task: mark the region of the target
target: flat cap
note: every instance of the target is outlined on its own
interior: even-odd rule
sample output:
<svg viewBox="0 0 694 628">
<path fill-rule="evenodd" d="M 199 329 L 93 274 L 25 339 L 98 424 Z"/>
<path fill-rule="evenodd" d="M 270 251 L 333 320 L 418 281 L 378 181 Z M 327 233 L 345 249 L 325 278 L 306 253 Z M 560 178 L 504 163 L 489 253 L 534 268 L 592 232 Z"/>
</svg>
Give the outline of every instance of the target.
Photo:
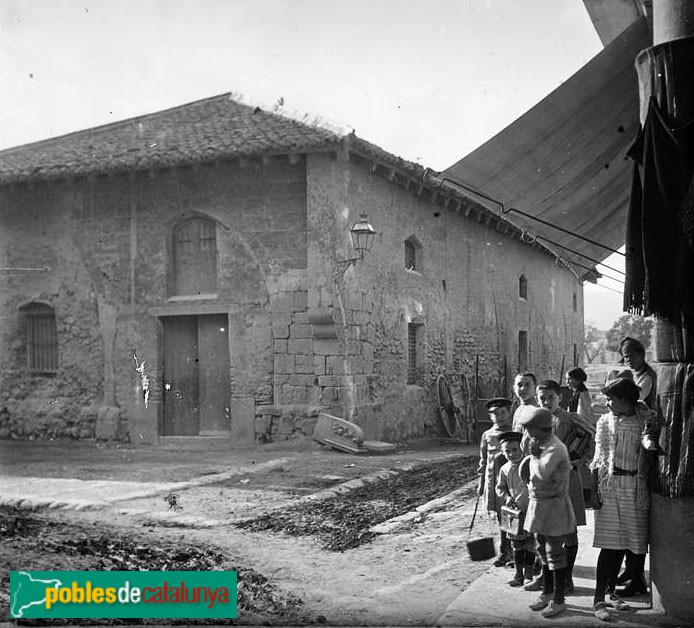
<svg viewBox="0 0 694 628">
<path fill-rule="evenodd" d="M 614 379 L 608 381 L 601 391 L 603 394 L 613 396 L 620 399 L 627 399 L 634 403 L 639 399 L 640 394 L 640 390 L 637 384 L 630 378 L 620 376 Z"/>
<path fill-rule="evenodd" d="M 551 428 L 553 424 L 553 416 L 551 412 L 544 408 L 536 408 L 521 418 L 518 423 L 525 428 L 530 427 L 535 427 L 544 429 Z"/>
<path fill-rule="evenodd" d="M 519 432 L 511 430 L 511 431 L 502 432 L 499 436 L 498 439 L 500 443 L 507 442 L 516 442 L 520 443 L 522 439 L 523 434 Z"/>
<path fill-rule="evenodd" d="M 506 407 L 510 408 L 512 405 L 512 401 L 506 398 L 500 397 L 496 397 L 498 398 L 493 398 L 489 400 L 485 403 L 486 408 L 491 411 L 501 407 Z"/>
</svg>

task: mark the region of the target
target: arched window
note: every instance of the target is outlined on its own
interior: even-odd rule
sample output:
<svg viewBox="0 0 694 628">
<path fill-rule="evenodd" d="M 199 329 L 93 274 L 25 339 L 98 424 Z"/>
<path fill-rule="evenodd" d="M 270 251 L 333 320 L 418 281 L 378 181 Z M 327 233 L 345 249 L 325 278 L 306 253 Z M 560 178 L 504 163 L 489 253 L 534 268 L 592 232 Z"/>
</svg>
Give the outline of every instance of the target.
<svg viewBox="0 0 694 628">
<path fill-rule="evenodd" d="M 202 218 L 192 218 L 176 226 L 173 233 L 173 263 L 174 279 L 173 283 L 175 295 L 196 295 L 217 293 L 217 257 L 216 226 L 213 221 Z"/>
<path fill-rule="evenodd" d="M 518 285 L 519 286 L 518 290 L 519 298 L 527 300 L 528 296 L 528 283 L 527 279 L 524 275 L 520 275 Z"/>
<path fill-rule="evenodd" d="M 54 309 L 49 305 L 37 302 L 33 302 L 20 308 L 25 324 L 27 355 L 27 365 L 30 372 L 38 374 L 43 373 L 55 373 L 58 368 L 58 340 L 57 327 Z"/>
<path fill-rule="evenodd" d="M 423 249 L 421 244 L 417 238 L 413 235 L 405 240 L 405 265 L 406 269 L 421 272 L 423 267 Z"/>
</svg>

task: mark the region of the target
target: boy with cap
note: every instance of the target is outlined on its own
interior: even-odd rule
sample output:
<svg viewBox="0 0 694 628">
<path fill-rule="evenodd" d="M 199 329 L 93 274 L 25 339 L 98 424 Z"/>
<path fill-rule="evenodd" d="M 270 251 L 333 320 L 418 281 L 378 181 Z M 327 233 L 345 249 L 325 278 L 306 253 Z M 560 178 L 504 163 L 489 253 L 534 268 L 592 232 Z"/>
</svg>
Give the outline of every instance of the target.
<svg viewBox="0 0 694 628">
<path fill-rule="evenodd" d="M 531 412 L 524 415 L 520 423 L 530 437 L 529 444 L 530 455 L 523 460 L 520 466 L 520 476 L 528 479 L 529 503 L 524 528 L 536 535 L 537 549 L 543 565 L 543 590 L 537 601 L 529 606 L 533 610 L 541 610 L 544 617 L 552 617 L 566 610 L 564 595 L 567 567 L 565 544 L 566 537 L 575 531 L 576 520 L 568 493 L 571 465 L 567 448 L 553 433 L 553 417 L 551 412 L 543 408 L 536 408 Z"/>
<path fill-rule="evenodd" d="M 559 383 L 553 380 L 544 380 L 538 384 L 537 389 L 538 399 L 542 407 L 550 411 L 554 418 L 554 433 L 561 442 L 568 446 L 578 427 L 586 437 L 581 440 L 582 449 L 578 451 L 573 448 L 569 452 L 571 463 L 571 469 L 569 481 L 569 495 L 578 526 L 586 525 L 585 503 L 583 495 L 583 483 L 591 480 L 588 466 L 593 459 L 595 429 L 588 420 L 577 413 L 567 411 L 560 407 L 561 389 Z M 573 534 L 567 537 L 565 548 L 567 555 L 567 568 L 565 592 L 572 593 L 574 589 L 573 578 L 573 568 L 578 550 L 578 535 L 576 529 Z"/>
<path fill-rule="evenodd" d="M 511 407 L 513 403 L 507 398 L 494 398 L 485 403 L 493 426 L 483 433 L 480 440 L 480 458 L 478 468 L 479 483 L 477 493 L 482 499 L 487 510 L 495 512 L 500 523 L 500 510 L 502 502 L 497 496 L 495 489 L 499 470 L 505 461 L 501 452 L 500 435 L 511 430 L 512 426 Z M 505 531 L 501 531 L 500 552 L 494 563 L 496 567 L 503 566 L 511 560 L 511 552 Z"/>
<path fill-rule="evenodd" d="M 519 472 L 519 464 L 523 457 L 520 445 L 522 433 L 513 431 L 502 433 L 499 437 L 502 452 L 507 461 L 500 469 L 496 489 L 496 494 L 502 501 L 504 505 L 517 509 L 526 514 L 529 500 L 527 483 L 521 479 Z M 533 581 L 533 568 L 535 560 L 534 541 L 534 536 L 523 529 L 519 535 L 507 534 L 513 548 L 513 559 L 515 566 L 515 576 L 508 584 L 513 587 L 523 586 L 524 580 Z"/>
</svg>

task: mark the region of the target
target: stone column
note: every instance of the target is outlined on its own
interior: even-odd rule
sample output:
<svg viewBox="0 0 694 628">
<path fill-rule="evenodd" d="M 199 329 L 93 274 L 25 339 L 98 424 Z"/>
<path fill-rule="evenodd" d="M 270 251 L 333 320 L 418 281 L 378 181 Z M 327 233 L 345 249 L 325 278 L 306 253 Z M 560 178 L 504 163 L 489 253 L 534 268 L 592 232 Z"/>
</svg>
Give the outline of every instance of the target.
<svg viewBox="0 0 694 628">
<path fill-rule="evenodd" d="M 681 317 L 679 321 L 658 320 L 656 324 L 655 343 L 658 378 L 658 404 L 665 422 L 661 443 L 667 453 L 659 459 L 659 467 L 654 477 L 651 507 L 651 576 L 654 607 L 669 615 L 690 621 L 694 619 L 694 598 L 691 594 L 691 584 L 694 580 L 694 537 L 691 530 L 694 517 L 694 465 L 689 465 L 688 458 L 694 455 L 694 444 L 689 435 L 694 425 L 694 323 Z M 689 0 L 653 0 L 654 46 L 639 53 L 636 62 L 640 91 L 642 125 L 645 120 L 651 98 L 655 99 L 668 127 L 676 129 L 694 120 L 694 3 Z M 664 250 L 656 253 L 663 256 L 665 263 L 673 264 L 672 250 Z M 694 272 L 689 280 L 694 282 Z"/>
</svg>

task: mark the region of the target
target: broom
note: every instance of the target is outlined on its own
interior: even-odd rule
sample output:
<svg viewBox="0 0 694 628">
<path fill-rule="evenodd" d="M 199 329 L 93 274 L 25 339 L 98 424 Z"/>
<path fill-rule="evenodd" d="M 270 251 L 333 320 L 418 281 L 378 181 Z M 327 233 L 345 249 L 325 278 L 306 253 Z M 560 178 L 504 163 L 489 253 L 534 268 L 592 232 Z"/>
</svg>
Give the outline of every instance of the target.
<svg viewBox="0 0 694 628">
<path fill-rule="evenodd" d="M 479 495 L 477 498 L 473 515 L 468 531 L 467 549 L 471 560 L 474 561 L 482 561 L 495 557 L 494 539 L 490 537 L 486 537 L 470 540 L 470 535 L 474 525 L 480 499 Z"/>
</svg>

